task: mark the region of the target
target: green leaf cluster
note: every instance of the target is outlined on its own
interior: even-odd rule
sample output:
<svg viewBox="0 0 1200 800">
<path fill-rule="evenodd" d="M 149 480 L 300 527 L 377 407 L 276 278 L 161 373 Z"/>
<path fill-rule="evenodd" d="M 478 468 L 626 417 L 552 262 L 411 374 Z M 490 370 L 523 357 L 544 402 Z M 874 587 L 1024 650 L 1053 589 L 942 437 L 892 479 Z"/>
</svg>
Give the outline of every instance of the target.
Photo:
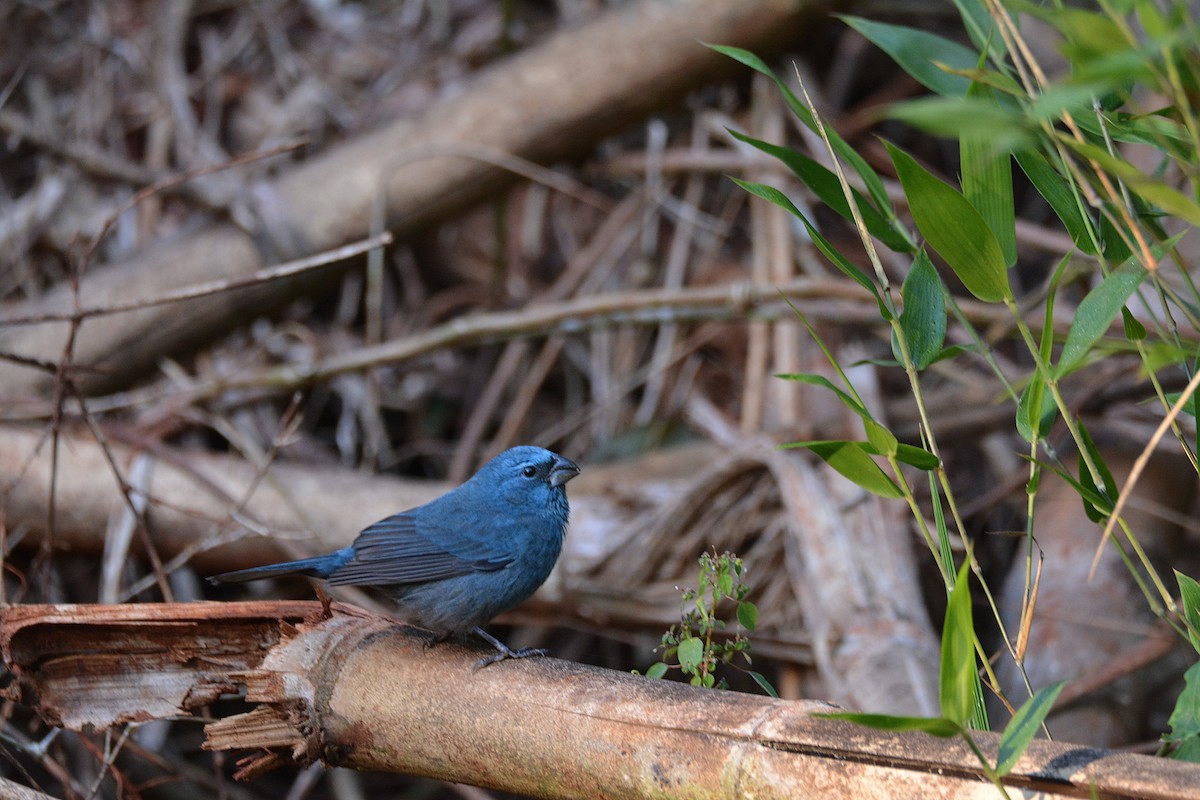
<svg viewBox="0 0 1200 800">
<path fill-rule="evenodd" d="M 1171 731 L 1162 737 L 1171 758 L 1200 763 L 1200 661 L 1185 673 L 1185 686 L 1168 721 Z M 1189 640 L 1196 651 L 1200 654 L 1200 582 L 1176 570 L 1175 574 L 1180 592 L 1182 616 L 1187 629 Z"/>
<path fill-rule="evenodd" d="M 858 440 L 813 440 L 783 445 L 807 449 L 867 492 L 906 502 L 942 574 L 950 605 L 943 633 L 941 716 L 930 721 L 860 716 L 859 720 L 952 736 L 983 724 L 980 672 L 994 691 L 1000 688 L 971 625 L 964 573 L 955 569 L 954 540 L 973 552 L 971 534 L 962 521 L 924 400 L 923 379 L 939 361 L 972 359 L 963 369 L 990 370 L 1011 406 L 1014 430 L 1028 446 L 1026 557 L 1032 563 L 1041 473 L 1048 470 L 1073 486 L 1089 519 L 1104 526 L 1100 547 L 1120 536 L 1120 554 L 1152 610 L 1200 650 L 1200 585 L 1179 574 L 1177 593 L 1146 555 L 1122 509 L 1129 486 L 1120 487 L 1064 389 L 1095 364 L 1119 358 L 1147 379 L 1147 398 L 1158 405 L 1183 454 L 1200 472 L 1200 434 L 1176 423 L 1175 414 L 1200 417 L 1200 292 L 1178 243 L 1200 226 L 1200 30 L 1185 0 L 1129 0 L 1095 5 L 1023 0 L 954 0 L 970 46 L 923 30 L 850 16 L 842 18 L 931 93 L 892 105 L 882 114 L 958 144 L 957 175 L 940 174 L 894 142 L 883 143 L 903 197 L 888 196 L 883 176 L 820 117 L 801 84 L 799 93 L 752 53 L 728 47 L 715 48 L 772 79 L 799 122 L 818 136 L 826 152 L 811 155 L 734 132 L 738 139 L 779 160 L 822 203 L 857 232 L 863 249 L 839 247 L 782 190 L 762 183 L 735 181 L 749 192 L 786 210 L 801 223 L 814 245 L 838 271 L 870 293 L 889 332 L 895 365 L 903 369 L 917 407 L 918 437 L 904 442 L 863 402 L 835 357 L 801 315 L 837 377 L 810 374 L 778 376 L 827 389 L 860 418 L 864 434 Z M 1071 243 L 1047 280 L 1032 288 L 1019 277 L 1014 169 L 1041 198 Z M 1059 688 L 1049 687 L 1031 697 L 1008 725 L 993 775 L 1009 770 L 1053 703 Z M 1200 761 L 1200 676 L 1193 670 L 1172 718 L 1171 754 Z M 1024 376 L 1000 367 L 991 340 L 973 329 L 962 295 L 1002 308 L 1011 319 L 1006 362 L 1028 365 Z M 1022 38 L 1021 17 L 1035 17 L 1057 35 L 1070 68 L 1051 81 Z M 1049 443 L 1052 430 L 1065 432 L 1078 456 L 1066 464 Z M 1020 665 L 1019 642 L 992 608 L 1011 658 Z M 1164 371 L 1188 388 L 1181 393 L 1163 389 Z M 904 277 L 898 296 L 890 282 L 897 263 Z M 928 491 L 914 491 L 913 477 L 928 481 Z M 1026 586 L 1026 607 L 1033 613 L 1032 587 Z M 951 323 L 958 341 L 947 346 Z"/>
<path fill-rule="evenodd" d="M 728 680 L 717 675 L 718 668 L 724 665 L 744 669 L 761 688 L 773 697 L 778 695 L 765 677 L 749 668 L 752 663 L 750 641 L 739 631 L 732 635 L 726 634 L 727 624 L 718 614 L 718 607 L 726 603 L 733 603 L 737 624 L 746 632 L 752 632 L 757 628 L 758 612 L 754 603 L 746 598 L 752 589 L 744 579 L 744 566 L 741 559 L 728 552 L 719 554 L 706 552 L 699 557 L 698 588 L 684 591 L 681 622 L 666 632 L 657 648 L 663 655 L 663 660 L 652 665 L 645 671 L 648 678 L 663 678 L 671 669 L 678 669 L 695 686 L 721 689 L 728 688 Z"/>
<path fill-rule="evenodd" d="M 968 568 L 965 564 L 959 571 L 955 586 L 950 595 L 944 622 L 939 694 L 941 715 L 937 717 L 898 716 L 849 712 L 818 715 L 852 721 L 878 730 L 899 731 L 916 730 L 944 738 L 957 735 L 964 737 L 982 761 L 990 778 L 999 785 L 999 779 L 1011 772 L 1043 723 L 1064 685 L 1065 680 L 1045 687 L 1033 695 L 1019 708 L 1002 733 L 995 763 L 989 762 L 970 735 L 970 724 L 981 698 L 978 676 Z"/>
</svg>

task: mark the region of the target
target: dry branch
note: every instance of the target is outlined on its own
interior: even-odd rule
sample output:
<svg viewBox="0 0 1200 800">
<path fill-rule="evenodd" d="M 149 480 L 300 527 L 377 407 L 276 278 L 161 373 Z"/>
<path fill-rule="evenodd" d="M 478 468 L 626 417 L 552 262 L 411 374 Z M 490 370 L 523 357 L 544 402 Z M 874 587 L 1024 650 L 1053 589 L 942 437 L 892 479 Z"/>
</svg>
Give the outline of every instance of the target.
<svg viewBox="0 0 1200 800">
<path fill-rule="evenodd" d="M 145 448 L 122 444 L 112 432 L 108 446 L 114 462 L 128 472 L 137 460 L 149 460 L 148 476 L 141 490 L 151 498 L 145 515 L 156 547 L 165 560 L 190 551 L 200 568 L 252 565 L 287 555 L 290 547 L 318 550 L 344 546 L 354 531 L 385 515 L 426 502 L 449 488 L 440 483 L 391 479 L 365 481 L 347 470 L 275 464 L 264 483 L 261 470 L 241 459 L 205 453 L 181 451 L 147 442 Z M 28 544 L 52 535 L 54 546 L 79 553 L 99 554 L 103 550 L 106 521 L 123 504 L 117 483 L 101 445 L 90 435 L 63 435 L 58 456 L 57 514 L 53 533 L 47 530 L 53 460 L 49 437 L 36 430 L 10 427 L 0 430 L 0 473 L 3 477 L 3 506 L 8 527 L 28 532 Z M 248 535 L 241 520 L 277 532 L 277 538 Z M 236 538 L 238 544 L 210 551 L 211 546 Z"/>
<path fill-rule="evenodd" d="M 155 545 L 166 560 L 193 551 L 192 565 L 214 571 L 241 568 L 300 553 L 308 554 L 347 546 L 357 531 L 384 516 L 428 502 L 451 487 L 439 481 L 366 476 L 343 468 L 283 462 L 272 464 L 265 481 L 261 471 L 246 460 L 226 455 L 182 450 L 145 441 L 133 446 L 111 433 L 107 445 L 114 462 L 127 470 L 138 459 L 149 459 L 148 476 L 141 490 L 149 499 L 146 514 Z M 8 529 L 25 531 L 27 546 L 52 535 L 55 546 L 78 553 L 99 554 L 104 548 L 104 533 L 109 516 L 124 505 L 102 444 L 86 433 L 63 434 L 58 458 L 57 517 L 54 532 L 46 531 L 53 462 L 49 438 L 37 429 L 0 426 L 0 503 Z M 591 467 L 571 487 L 572 516 L 570 540 L 593 550 L 602 546 L 604 539 L 646 512 L 649 504 L 637 501 L 633 487 L 646 496 L 669 496 L 684 483 L 683 476 L 713 458 L 714 449 L 686 454 L 671 467 L 672 457 L 653 459 L 640 469 Z M 242 525 L 247 522 L 274 535 L 259 537 Z M 209 550 L 234 538 L 237 543 Z"/>
<path fill-rule="evenodd" d="M 427 776 L 541 797 L 795 797 L 804 792 L 836 797 L 950 797 L 991 795 L 977 760 L 963 743 L 915 734 L 885 734 L 809 715 L 831 706 L 700 689 L 547 658 L 502 663 L 477 672 L 470 669 L 479 652 L 452 643 L 429 647 L 422 633 L 340 605 L 327 617 L 317 603 L 13 607 L 4 612 L 0 640 L 6 664 L 18 679 L 20 699 L 48 721 L 78 730 L 136 720 L 185 716 L 242 686 L 253 709 L 206 725 L 206 749 L 248 751 L 238 774 L 245 779 L 293 761 Z M 1065 744 L 1037 742 L 1005 780 L 1009 787 L 1044 797 L 1200 798 L 1200 766 Z M 996 736 L 980 734 L 984 750 L 994 758 Z"/>
<path fill-rule="evenodd" d="M 376 198 L 385 195 L 387 227 L 405 237 L 485 198 L 513 180 L 512 173 L 469 154 L 480 148 L 546 164 L 588 151 L 604 136 L 735 65 L 698 44 L 710 40 L 764 51 L 794 35 L 802 13 L 813 5 L 805 0 L 648 0 L 631 7 L 621 7 L 578 29 L 566 31 L 482 74 L 467 90 L 434 105 L 418 118 L 400 120 L 254 189 L 261 225 L 253 236 L 229 224 L 220 224 L 150 250 L 123 264 L 92 269 L 84 278 L 79 289 L 86 305 L 109 305 L 157 296 L 189 285 L 249 275 L 274 260 L 318 252 L 367 235 Z M 79 373 L 79 382 L 88 392 L 119 386 L 153 368 L 163 355 L 193 345 L 299 295 L 328 287 L 341 271 L 334 269 L 183 304 L 88 320 L 75 345 L 74 362 L 93 369 Z M 0 333 L 0 350 L 43 363 L 62 357 L 68 324 L 49 323 Z M 0 363 L 0 396 L 19 399 L 48 394 L 53 376 L 17 363 Z M 19 312 L 24 316 L 71 310 L 72 288 L 64 285 Z M 460 146 L 460 156 L 445 155 Z"/>
<path fill-rule="evenodd" d="M 51 796 L 6 779 L 0 778 L 0 796 L 8 800 L 56 800 Z"/>
<path fill-rule="evenodd" d="M 739 283 L 687 288 L 650 289 L 604 293 L 558 302 L 545 302 L 514 310 L 478 313 L 452 319 L 433 328 L 373 345 L 358 346 L 323 358 L 223 376 L 169 391 L 170 402 L 181 405 L 203 402 L 240 390 L 285 393 L 381 366 L 409 362 L 433 352 L 499 341 L 510 341 L 561 334 L 577 335 L 590 330 L 636 325 L 671 325 L 700 321 L 775 321 L 794 317 L 797 311 L 811 321 L 830 321 L 867 328 L 878 325 L 877 304 L 868 292 L 845 278 L 798 278 L 775 284 Z M 152 404 L 162 399 L 165 392 L 159 385 L 89 400 L 87 409 L 96 413 Z M 965 317 L 976 325 L 1002 325 L 1012 320 L 1005 309 L 965 299 L 958 304 Z M 0 412 L 0 419 L 22 420 L 53 417 L 55 405 L 50 399 L 13 404 Z M 212 293 L 212 286 L 181 289 L 178 294 Z M 87 308 L 76 313 L 80 318 L 112 311 Z M 149 298 L 145 305 L 172 302 L 161 298 Z M 285 271 L 286 265 L 265 272 Z"/>
</svg>

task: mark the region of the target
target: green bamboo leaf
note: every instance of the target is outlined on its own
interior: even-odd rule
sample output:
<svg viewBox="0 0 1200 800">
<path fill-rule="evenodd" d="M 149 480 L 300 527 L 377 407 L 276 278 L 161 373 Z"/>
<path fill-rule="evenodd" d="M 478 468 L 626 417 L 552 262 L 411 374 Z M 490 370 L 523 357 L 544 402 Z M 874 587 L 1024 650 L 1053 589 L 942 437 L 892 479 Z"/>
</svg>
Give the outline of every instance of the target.
<svg viewBox="0 0 1200 800">
<path fill-rule="evenodd" d="M 1066 48 L 1080 61 L 1086 61 L 1129 49 L 1129 43 L 1116 22 L 1105 14 L 1065 7 L 1059 7 L 1052 13 L 1046 14 L 1042 17 L 1059 29 L 1067 40 Z"/>
<path fill-rule="evenodd" d="M 1163 13 L 1152 0 L 1136 0 L 1135 5 L 1139 21 L 1149 37 L 1153 39 L 1167 38 L 1172 30 L 1172 26 Z"/>
<path fill-rule="evenodd" d="M 1020 82 L 1005 74 L 991 69 L 983 68 L 974 68 L 962 70 L 947 67 L 946 69 L 970 82 L 981 84 L 1000 92 L 1006 97 L 1026 99 L 1028 95 Z M 1018 108 L 1015 102 L 1011 107 Z"/>
<path fill-rule="evenodd" d="M 1126 339 L 1132 342 L 1144 341 L 1147 336 L 1147 331 L 1144 325 L 1138 320 L 1133 315 L 1124 305 L 1121 309 L 1123 324 L 1123 328 Z"/>
<path fill-rule="evenodd" d="M 955 357 L 965 352 L 984 353 L 986 349 L 977 343 L 965 343 L 950 346 L 942 349 L 934 360 L 934 363 Z M 885 359 L 860 359 L 852 362 L 852 366 L 871 365 L 882 367 L 898 367 L 903 366 L 897 357 Z M 893 335 L 893 351 L 896 347 L 895 339 Z"/>
<path fill-rule="evenodd" d="M 1015 155 L 1018 164 L 1042 197 L 1046 200 L 1061 221 L 1077 247 L 1088 255 L 1096 255 L 1097 252 L 1092 233 L 1091 221 L 1084 217 L 1079 204 L 1063 176 L 1050 166 L 1049 162 L 1038 152 L 1031 150 L 1024 150 Z"/>
<path fill-rule="evenodd" d="M 998 302 L 1012 297 L 1004 256 L 995 236 L 979 213 L 961 194 L 929 173 L 910 156 L 889 143 L 885 143 L 895 166 L 917 227 L 930 246 L 943 257 L 968 290 L 977 298 L 986 302 Z"/>
<path fill-rule="evenodd" d="M 1033 122 L 1056 121 L 1065 113 L 1070 113 L 1075 117 L 1081 117 L 1091 112 L 1097 97 L 1104 95 L 1108 87 L 1105 83 L 1093 81 L 1078 83 L 1074 83 L 1049 86 L 1036 96 L 1027 109 L 1028 118 Z M 1087 123 L 1095 123 L 1094 118 L 1089 118 Z M 1110 127 L 1110 135 L 1114 132 Z"/>
<path fill-rule="evenodd" d="M 749 675 L 762 690 L 771 697 L 775 698 L 779 697 L 778 693 L 768 680 L 762 675 L 756 671 L 750 670 Z"/>
<path fill-rule="evenodd" d="M 872 293 L 884 318 L 890 320 L 890 315 L 876 286 L 865 273 L 841 254 L 811 223 L 807 218 L 784 193 L 774 187 L 732 178 L 736 184 L 752 194 L 780 206 L 801 220 L 814 244 L 841 272 Z"/>
<path fill-rule="evenodd" d="M 1079 496 L 1086 502 L 1098 507 L 1102 507 L 1108 502 L 1105 497 L 1098 494 L 1093 487 L 1088 487 L 1084 485 L 1070 472 L 1056 465 L 1042 461 L 1035 461 L 1043 469 L 1048 470 L 1070 485 Z M 1019 456 L 1028 460 L 1027 456 Z"/>
<path fill-rule="evenodd" d="M 1013 191 L 1010 147 L 1000 148 L 995 134 L 963 133 L 960 137 L 960 155 L 963 195 L 981 215 L 996 238 L 1004 255 L 1006 267 L 1012 267 L 1016 261 L 1015 207 Z M 968 99 L 975 99 L 1000 109 L 992 90 L 973 82 L 968 92 Z"/>
<path fill-rule="evenodd" d="M 1001 776 L 1008 774 L 1029 745 L 1048 714 L 1066 682 L 1061 681 L 1039 690 L 1021 706 L 1005 728 L 999 741 L 996 771 Z"/>
<path fill-rule="evenodd" d="M 776 374 L 775 377 L 825 388 L 833 392 L 845 406 L 863 419 L 865 427 L 870 431 L 872 425 L 878 425 L 869 412 L 854 398 L 836 386 L 826 377 L 810 373 L 799 373 L 795 374 Z M 894 455 L 900 461 L 925 471 L 936 469 L 940 464 L 940 460 L 932 453 L 922 448 L 907 444 L 895 442 L 894 447 Z M 860 444 L 870 455 L 885 455 L 892 454 L 894 435 L 887 433 L 891 440 L 881 439 L 882 448 L 870 443 Z M 783 444 L 783 448 L 793 447 L 798 445 Z"/>
<path fill-rule="evenodd" d="M 862 488 L 874 494 L 891 499 L 902 498 L 903 494 L 894 481 L 873 460 L 868 449 L 861 442 L 833 440 L 788 443 L 785 448 L 806 448 L 813 452 L 835 470 Z"/>
<path fill-rule="evenodd" d="M 984 3 L 979 0 L 954 0 L 968 34 L 973 44 L 980 52 L 989 51 L 998 59 L 1004 60 L 1007 52 L 1002 35 L 997 34 L 995 21 L 989 13 Z"/>
<path fill-rule="evenodd" d="M 1188 635 L 1193 647 L 1200 652 L 1200 583 L 1190 577 L 1176 570 L 1175 574 L 1180 591 L 1183 614 L 1189 625 Z"/>
<path fill-rule="evenodd" d="M 1086 516 L 1094 523 L 1106 521 L 1115 506 L 1115 499 L 1118 493 L 1116 482 L 1089 433 L 1084 422 L 1079 418 L 1076 423 L 1084 448 L 1100 476 L 1103 485 L 1098 485 L 1093 479 L 1082 452 L 1077 455 L 1077 466 L 1080 483 L 1089 490 L 1089 496 L 1082 498 Z M 1087 498 L 1093 496 L 1103 497 L 1103 503 L 1097 504 Z"/>
<path fill-rule="evenodd" d="M 910 356 L 915 367 L 919 370 L 924 369 L 937 359 L 944 343 L 947 323 L 945 287 L 925 251 L 920 250 L 902 286 L 903 309 L 898 321 L 905 338 Z M 898 360 L 900 356 L 898 349 L 893 347 Z"/>
<path fill-rule="evenodd" d="M 963 727 L 949 719 L 934 717 L 915 717 L 853 712 L 834 712 L 830 713 L 818 712 L 811 716 L 850 721 L 873 729 L 897 732 L 910 731 L 919 731 L 942 738 L 948 738 L 963 732 Z"/>
<path fill-rule="evenodd" d="M 924 471 L 935 470 L 941 463 L 937 456 L 925 449 L 904 443 L 896 443 L 893 453 L 886 446 L 880 447 L 868 441 L 856 443 L 868 454 L 874 456 L 884 456 L 893 455 L 899 461 Z M 792 445 L 783 445 L 783 449 Z"/>
<path fill-rule="evenodd" d="M 1188 416 L 1197 417 L 1195 406 L 1195 400 L 1199 393 L 1194 393 L 1191 399 L 1181 409 L 1180 413 Z M 1178 358 L 1167 357 L 1164 353 L 1162 357 L 1152 360 L 1149 365 L 1161 364 L 1163 365 L 1174 366 L 1179 363 Z M 1164 396 L 1168 405 L 1173 405 L 1182 396 L 1182 392 L 1165 392 Z M 1168 352 L 1174 351 L 1172 347 Z"/>
<path fill-rule="evenodd" d="M 853 222 L 853 215 L 837 175 L 826 167 L 805 155 L 793 149 L 768 143 L 728 129 L 732 136 L 780 160 L 829 207 L 845 219 Z M 892 250 L 899 252 L 912 252 L 916 247 L 905 232 L 877 210 L 870 200 L 856 189 L 850 188 L 868 231 Z"/>
<path fill-rule="evenodd" d="M 1136 194 L 1168 214 L 1184 220 L 1193 225 L 1200 225 L 1200 205 L 1177 190 L 1161 182 L 1151 179 L 1151 180 L 1127 182 Z"/>
<path fill-rule="evenodd" d="M 929 471 L 937 469 L 941 463 L 937 456 L 925 449 L 904 443 L 899 443 L 895 455 L 898 461 L 924 471 Z"/>
<path fill-rule="evenodd" d="M 1118 264 L 1123 263 L 1129 259 L 1132 255 L 1131 245 L 1122 234 L 1122 229 L 1118 226 L 1113 224 L 1108 217 L 1101 215 L 1097 224 L 1097 230 L 1101 244 L 1100 251 L 1108 262 Z"/>
<path fill-rule="evenodd" d="M 859 402 L 847 393 L 832 383 L 829 379 L 824 376 L 812 373 L 803 373 L 785 374 L 781 373 L 774 376 L 782 379 L 811 385 L 820 386 L 834 392 L 844 405 L 850 410 L 857 414 L 865 420 L 872 420 L 871 415 Z"/>
<path fill-rule="evenodd" d="M 1105 502 L 1098 504 L 1092 502 L 1085 498 L 1081 497 L 1085 515 L 1092 522 L 1098 524 L 1104 523 L 1111 514 L 1114 505 L 1095 484 L 1082 457 L 1078 457 L 1078 467 L 1080 475 L 1080 482 L 1090 490 L 1104 498 Z"/>
<path fill-rule="evenodd" d="M 892 456 L 896 455 L 899 443 L 894 434 L 884 426 L 872 419 L 864 419 L 864 425 L 869 447 L 869 452 L 886 456 Z"/>
<path fill-rule="evenodd" d="M 969 584 L 969 566 L 965 562 L 960 569 L 954 587 L 949 596 L 942 634 L 941 664 L 939 687 L 939 693 L 942 716 L 961 726 L 965 726 L 972 715 L 975 706 L 976 668 L 972 605 Z"/>
<path fill-rule="evenodd" d="M 1171 754 L 1171 758 L 1193 761 L 1200 761 L 1200 663 L 1195 663 L 1184 673 L 1185 687 L 1177 699 L 1175 707 L 1168 721 L 1172 732 L 1163 736 L 1163 740 L 1176 743 L 1176 748 Z"/>
<path fill-rule="evenodd" d="M 731 46 L 710 43 L 706 43 L 705 46 L 737 61 L 748 67 L 773 79 L 779 80 L 772 69 L 757 55 L 744 49 Z"/>
<path fill-rule="evenodd" d="M 1164 182 L 1144 173 L 1137 167 L 1096 145 L 1078 141 L 1072 137 L 1060 134 L 1057 139 L 1089 160 L 1094 162 L 1103 170 L 1119 178 L 1134 192 L 1151 204 L 1174 216 L 1195 225 L 1200 225 L 1200 205 Z"/>
<path fill-rule="evenodd" d="M 967 90 L 967 81 L 941 68 L 938 63 L 957 69 L 966 69 L 976 66 L 978 55 L 962 45 L 940 36 L 928 32 L 847 15 L 837 16 L 890 56 L 907 73 L 935 93 L 948 96 L 962 96 Z"/>
<path fill-rule="evenodd" d="M 940 361 L 952 358 L 967 352 L 979 354 L 983 354 L 987 352 L 987 347 L 978 342 L 966 343 L 951 345 L 942 350 L 935 361 Z"/>
<path fill-rule="evenodd" d="M 1016 420 L 1018 432 L 1029 443 L 1040 442 L 1053 423 L 1057 410 L 1053 395 L 1047 390 L 1045 377 L 1040 369 L 1034 372 L 1027 387 L 1019 399 Z M 1042 332 L 1038 350 L 1042 364 L 1050 364 L 1054 345 L 1054 314 L 1058 291 L 1063 277 L 1070 263 L 1072 253 L 1067 253 L 1057 264 L 1050 279 L 1044 304 Z"/>
<path fill-rule="evenodd" d="M 1055 378 L 1061 378 L 1079 366 L 1095 344 L 1107 331 L 1118 313 L 1147 274 L 1146 270 L 1134 260 L 1126 262 L 1112 272 L 1083 299 L 1075 313 L 1073 321 L 1057 365 L 1054 369 Z"/>
<path fill-rule="evenodd" d="M 1040 441 L 1053 423 L 1057 410 L 1053 397 L 1046 389 L 1045 380 L 1036 372 L 1020 396 L 1016 416 L 1017 429 L 1022 438 L 1031 443 Z"/>
<path fill-rule="evenodd" d="M 1155 82 L 1157 78 L 1153 66 L 1159 59 L 1163 43 L 1152 41 L 1140 46 L 1128 39 L 1109 11 L 1099 14 L 1063 4 L 1043 4 L 1028 2 L 1019 2 L 1019 10 L 1041 18 L 1060 30 L 1066 40 L 1058 46 L 1071 65 L 1072 81 L 1106 78 L 1116 84 L 1129 85 L 1136 81 Z M 1124 13 L 1129 5 L 1123 2 L 1120 13 Z"/>
<path fill-rule="evenodd" d="M 1072 253 L 1068 252 L 1060 259 L 1053 272 L 1049 283 L 1043 313 L 1043 322 L 1039 350 L 1041 363 L 1047 365 L 1051 363 L 1055 341 L 1054 334 L 1054 316 L 1058 293 L 1063 279 L 1072 261 Z"/>
<path fill-rule="evenodd" d="M 858 152 L 852 147 L 833 129 L 826 125 L 826 133 L 838 158 L 850 165 L 862 180 L 876 207 L 894 219 L 886 189 L 881 179 Z M 772 79 L 782 94 L 789 108 L 806 127 L 816 132 L 817 125 L 810 111 L 788 86 L 758 57 L 746 50 L 727 46 L 708 44 L 711 49 L 730 57 Z"/>
<path fill-rule="evenodd" d="M 1177 158 L 1191 159 L 1191 141 L 1186 127 L 1176 121 L 1155 115 L 1134 115 L 1122 112 L 1103 114 L 1103 125 L 1097 116 L 1091 113 L 1080 114 L 1078 118 L 1079 127 L 1097 140 L 1102 140 L 1106 135 L 1114 141 L 1144 144 L 1164 150 Z"/>
<path fill-rule="evenodd" d="M 944 569 L 948 570 L 954 563 L 954 557 L 948 528 L 946 524 L 942 490 L 936 475 L 931 472 L 927 476 L 930 494 L 930 504 L 933 510 L 938 552 Z"/>
<path fill-rule="evenodd" d="M 998 149 L 1007 150 L 1030 146 L 1033 141 L 1033 133 L 1018 112 L 1002 109 L 997 103 L 974 97 L 939 97 L 934 96 L 902 101 L 889 105 L 884 112 L 887 118 L 895 119 L 938 136 L 955 137 L 972 136 L 979 140 L 992 155 Z"/>
</svg>

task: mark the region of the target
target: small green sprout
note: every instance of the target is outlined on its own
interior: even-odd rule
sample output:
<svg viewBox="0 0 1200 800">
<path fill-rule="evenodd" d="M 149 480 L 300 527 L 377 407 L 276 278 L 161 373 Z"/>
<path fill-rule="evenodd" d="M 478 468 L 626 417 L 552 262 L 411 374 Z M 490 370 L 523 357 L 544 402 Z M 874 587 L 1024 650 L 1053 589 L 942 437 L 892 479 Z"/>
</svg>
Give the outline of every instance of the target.
<svg viewBox="0 0 1200 800">
<path fill-rule="evenodd" d="M 671 669 L 677 669 L 689 676 L 691 685 L 722 689 L 729 688 L 725 678 L 716 676 L 717 667 L 722 664 L 745 670 L 758 685 L 771 696 L 779 696 L 764 676 L 748 668 L 751 663 L 751 643 L 740 631 L 731 636 L 715 636 L 727 628 L 727 623 L 716 615 L 718 606 L 726 600 L 736 603 L 736 617 L 739 627 L 750 633 L 757 627 L 757 607 L 746 599 L 751 587 L 744 581 L 743 560 L 728 552 L 718 555 L 714 552 L 701 554 L 699 561 L 699 587 L 683 592 L 681 623 L 673 626 L 663 635 L 661 643 L 655 650 L 663 652 L 663 661 L 654 664 L 645 672 L 648 678 L 661 678 Z M 737 660 L 745 661 L 745 667 L 738 664 Z"/>
</svg>

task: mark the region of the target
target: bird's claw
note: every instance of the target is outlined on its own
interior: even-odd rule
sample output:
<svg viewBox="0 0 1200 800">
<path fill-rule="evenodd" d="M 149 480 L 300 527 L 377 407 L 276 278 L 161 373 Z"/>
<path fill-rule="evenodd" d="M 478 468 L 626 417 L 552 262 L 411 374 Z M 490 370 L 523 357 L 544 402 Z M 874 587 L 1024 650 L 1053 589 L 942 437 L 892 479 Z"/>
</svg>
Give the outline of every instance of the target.
<svg viewBox="0 0 1200 800">
<path fill-rule="evenodd" d="M 512 658 L 519 659 L 534 656 L 546 656 L 546 650 L 539 648 L 523 648 L 515 651 L 506 647 L 492 655 L 481 659 L 473 664 L 473 671 L 477 671 L 482 668 L 498 662 Z"/>
<path fill-rule="evenodd" d="M 546 650 L 539 648 L 524 648 L 517 650 L 513 650 L 499 640 L 477 627 L 474 631 L 497 649 L 495 654 L 481 659 L 473 665 L 473 671 L 477 671 L 482 668 L 497 662 L 512 658 L 516 659 L 534 656 L 546 656 Z"/>
</svg>

